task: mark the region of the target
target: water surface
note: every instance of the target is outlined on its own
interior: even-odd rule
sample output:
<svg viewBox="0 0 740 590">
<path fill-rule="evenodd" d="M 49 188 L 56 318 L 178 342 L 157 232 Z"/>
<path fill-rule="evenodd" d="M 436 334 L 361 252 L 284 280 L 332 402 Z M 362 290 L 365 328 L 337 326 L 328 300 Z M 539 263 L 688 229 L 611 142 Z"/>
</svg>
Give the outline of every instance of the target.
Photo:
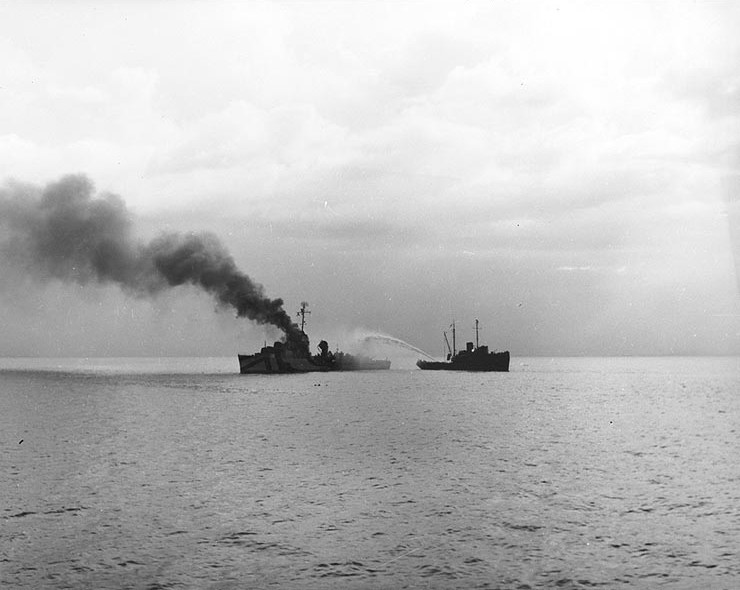
<svg viewBox="0 0 740 590">
<path fill-rule="evenodd" d="M 476 374 L 401 370 L 285 376 L 235 375 L 236 359 L 0 359 L 0 470 L 0 586 L 12 588 L 681 588 L 737 588 L 740 584 L 740 467 L 740 366 L 738 358 L 512 359 L 511 373 Z"/>
</svg>

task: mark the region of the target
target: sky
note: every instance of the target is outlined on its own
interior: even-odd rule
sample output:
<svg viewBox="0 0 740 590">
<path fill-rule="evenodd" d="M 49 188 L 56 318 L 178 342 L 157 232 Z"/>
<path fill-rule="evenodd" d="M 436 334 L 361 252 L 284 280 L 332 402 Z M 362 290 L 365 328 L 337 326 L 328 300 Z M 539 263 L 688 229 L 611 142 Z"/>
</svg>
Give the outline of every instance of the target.
<svg viewBox="0 0 740 590">
<path fill-rule="evenodd" d="M 70 2 L 5 2 L 0 5 L 0 185 L 42 188 L 70 174 L 86 175 L 99 194 L 119 194 L 131 216 L 136 239 L 147 241 L 164 232 L 214 232 L 242 270 L 294 317 L 302 301 L 310 302 L 307 330 L 313 345 L 323 338 L 346 350 L 370 334 L 392 337 L 441 357 L 444 332 L 455 321 L 458 343 L 474 339 L 474 319 L 480 320 L 482 342 L 516 356 L 740 354 L 740 35 L 740 9 L 735 2 L 235 2 L 214 1 Z M 42 280 L 11 260 L 2 259 L 0 356 L 219 356 L 252 351 L 280 336 L 276 329 L 237 317 L 196 287 L 178 286 L 145 298 L 108 283 Z"/>
</svg>

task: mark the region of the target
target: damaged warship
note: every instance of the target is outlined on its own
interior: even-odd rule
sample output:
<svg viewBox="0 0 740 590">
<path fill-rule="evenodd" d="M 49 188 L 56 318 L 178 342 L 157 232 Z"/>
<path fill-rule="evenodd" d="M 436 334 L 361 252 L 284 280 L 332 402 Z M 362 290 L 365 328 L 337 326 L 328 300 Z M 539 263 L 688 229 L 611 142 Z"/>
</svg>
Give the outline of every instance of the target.
<svg viewBox="0 0 740 590">
<path fill-rule="evenodd" d="M 338 371 L 383 370 L 390 369 L 391 360 L 378 360 L 362 355 L 355 355 L 342 352 L 331 352 L 327 342 L 323 340 L 318 344 L 319 354 L 311 355 L 309 349 L 309 340 L 304 330 L 305 324 L 305 315 L 310 313 L 307 309 L 307 303 L 303 302 L 298 314 L 301 318 L 300 332 L 284 342 L 276 341 L 273 346 L 265 346 L 257 353 L 250 355 L 238 354 L 239 365 L 241 374 L 277 374 Z"/>
<path fill-rule="evenodd" d="M 447 334 L 443 332 L 445 342 L 448 352 L 446 361 L 434 361 L 418 360 L 417 365 L 420 369 L 427 370 L 483 371 L 509 372 L 510 355 L 509 351 L 499 352 L 489 352 L 488 346 L 479 346 L 478 337 L 479 323 L 476 318 L 475 323 L 476 337 L 475 348 L 472 342 L 466 342 L 466 350 L 456 351 L 455 334 L 455 323 L 452 323 L 452 335 L 453 343 L 451 348 L 447 338 Z"/>
</svg>

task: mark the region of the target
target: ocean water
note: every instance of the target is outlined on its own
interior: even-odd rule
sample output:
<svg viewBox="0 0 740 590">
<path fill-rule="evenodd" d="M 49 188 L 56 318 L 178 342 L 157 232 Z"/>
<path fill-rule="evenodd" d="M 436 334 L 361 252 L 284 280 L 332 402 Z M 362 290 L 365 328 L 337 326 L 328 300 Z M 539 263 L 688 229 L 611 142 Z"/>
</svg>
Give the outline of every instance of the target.
<svg viewBox="0 0 740 590">
<path fill-rule="evenodd" d="M 283 376 L 240 376 L 235 359 L 0 359 L 0 588 L 244 589 L 249 588 L 683 588 L 734 589 L 740 587 L 740 358 L 513 358 L 511 373 L 471 374 L 411 370 Z"/>
</svg>

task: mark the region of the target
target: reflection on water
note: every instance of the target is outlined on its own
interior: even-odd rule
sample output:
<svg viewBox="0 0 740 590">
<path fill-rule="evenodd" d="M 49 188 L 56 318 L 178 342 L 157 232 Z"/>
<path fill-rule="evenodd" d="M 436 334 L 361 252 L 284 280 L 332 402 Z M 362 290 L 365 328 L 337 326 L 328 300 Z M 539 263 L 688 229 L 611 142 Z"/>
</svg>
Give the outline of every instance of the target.
<svg viewBox="0 0 740 590">
<path fill-rule="evenodd" d="M 261 377 L 236 375 L 232 360 L 168 360 L 165 367 L 154 361 L 111 360 L 40 366 L 6 359 L 0 372 L 0 419 L 4 484 L 0 488 L 0 586 L 12 588 L 419 588 L 735 587 L 740 577 L 736 548 L 740 530 L 740 472 L 737 462 L 740 415 L 738 359 L 523 359 L 507 375 L 398 371 Z"/>
</svg>

